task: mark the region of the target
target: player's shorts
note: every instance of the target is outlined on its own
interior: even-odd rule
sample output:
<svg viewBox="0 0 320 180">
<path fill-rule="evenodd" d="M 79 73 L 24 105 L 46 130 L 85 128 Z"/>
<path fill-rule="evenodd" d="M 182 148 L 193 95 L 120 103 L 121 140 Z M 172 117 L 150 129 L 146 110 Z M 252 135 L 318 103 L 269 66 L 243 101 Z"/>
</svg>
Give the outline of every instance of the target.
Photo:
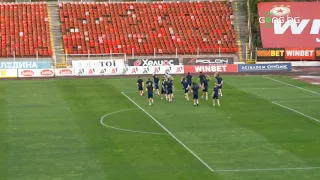
<svg viewBox="0 0 320 180">
<path fill-rule="evenodd" d="M 219 98 L 218 94 L 214 94 L 213 97 L 213 99 L 219 99 Z"/>
<path fill-rule="evenodd" d="M 185 94 L 189 92 L 189 90 L 188 89 L 184 89 L 184 92 Z"/>
<path fill-rule="evenodd" d="M 138 86 L 138 90 L 140 91 L 144 89 L 143 88 L 142 86 Z"/>
<path fill-rule="evenodd" d="M 208 87 L 204 87 L 205 88 L 201 91 L 205 92 L 208 92 Z"/>
<path fill-rule="evenodd" d="M 156 84 L 155 87 L 155 89 L 159 89 L 159 85 Z"/>
<path fill-rule="evenodd" d="M 222 84 L 220 87 L 219 85 L 219 89 L 222 89 Z"/>
<path fill-rule="evenodd" d="M 192 84 L 192 82 L 191 81 L 187 81 L 189 86 L 193 85 Z"/>
<path fill-rule="evenodd" d="M 167 89 L 167 94 L 172 94 L 173 90 L 172 92 L 172 89 Z"/>
<path fill-rule="evenodd" d="M 161 89 L 161 94 L 166 94 L 166 91 L 163 89 Z"/>
<path fill-rule="evenodd" d="M 148 93 L 148 99 L 153 98 L 153 93 Z"/>
<path fill-rule="evenodd" d="M 193 99 L 198 99 L 198 94 L 194 94 L 193 97 Z"/>
</svg>

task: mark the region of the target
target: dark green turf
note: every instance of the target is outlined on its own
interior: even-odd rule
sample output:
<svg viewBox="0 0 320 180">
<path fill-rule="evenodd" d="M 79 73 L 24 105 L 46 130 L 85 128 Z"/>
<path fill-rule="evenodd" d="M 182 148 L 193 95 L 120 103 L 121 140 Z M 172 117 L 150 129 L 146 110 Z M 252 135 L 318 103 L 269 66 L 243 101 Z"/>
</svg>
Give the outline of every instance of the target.
<svg viewBox="0 0 320 180">
<path fill-rule="evenodd" d="M 155 105 L 149 107 L 146 96 L 140 97 L 136 89 L 135 78 L 101 78 L 0 81 L 0 102 L 1 114 L 0 131 L 0 175 L 1 179 L 45 180 L 50 179 L 96 179 L 142 180 L 209 179 L 231 180 L 236 179 L 250 180 L 289 179 L 320 179 L 320 169 L 235 172 L 212 172 L 174 139 L 151 118 L 120 93 L 123 92 L 157 120 L 211 167 L 216 170 L 267 169 L 273 168 L 320 167 L 320 123 L 272 103 L 273 101 L 320 120 L 320 95 L 312 93 L 258 76 L 225 76 L 224 96 L 220 98 L 222 107 L 213 107 L 211 99 L 207 101 L 200 99 L 200 107 L 194 107 L 192 103 L 185 100 L 182 93 L 181 85 L 177 82 L 174 102 L 170 103 L 155 97 Z M 115 127 L 129 130 L 162 133 L 166 135 L 145 134 L 126 132 L 104 127 L 99 120 L 105 114 L 126 109 L 130 110 L 106 116 L 103 123 Z M 310 85 L 287 77 L 271 77 L 279 80 L 320 93 L 319 86 Z"/>
</svg>

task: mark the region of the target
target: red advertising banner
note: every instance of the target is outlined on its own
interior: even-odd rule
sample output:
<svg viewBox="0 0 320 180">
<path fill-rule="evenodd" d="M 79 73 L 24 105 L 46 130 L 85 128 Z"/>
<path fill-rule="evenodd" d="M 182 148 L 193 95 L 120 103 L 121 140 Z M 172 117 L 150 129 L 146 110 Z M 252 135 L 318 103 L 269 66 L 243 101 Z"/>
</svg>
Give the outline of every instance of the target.
<svg viewBox="0 0 320 180">
<path fill-rule="evenodd" d="M 260 29 L 262 41 L 263 48 L 288 48 L 301 47 L 305 48 L 316 47 L 320 47 L 320 38 L 319 34 L 320 28 L 320 16 L 319 11 L 320 7 L 320 3 L 316 2 L 266 2 L 258 4 L 259 18 Z"/>
<path fill-rule="evenodd" d="M 313 48 L 286 48 L 285 51 L 285 59 L 288 60 L 314 60 L 315 58 L 315 49 Z"/>
<path fill-rule="evenodd" d="M 201 72 L 206 73 L 223 72 L 238 72 L 238 65 L 234 64 L 226 64 L 224 65 L 190 65 L 185 65 L 184 68 L 184 72 L 186 73 L 190 72 L 191 73 L 199 73 Z"/>
</svg>

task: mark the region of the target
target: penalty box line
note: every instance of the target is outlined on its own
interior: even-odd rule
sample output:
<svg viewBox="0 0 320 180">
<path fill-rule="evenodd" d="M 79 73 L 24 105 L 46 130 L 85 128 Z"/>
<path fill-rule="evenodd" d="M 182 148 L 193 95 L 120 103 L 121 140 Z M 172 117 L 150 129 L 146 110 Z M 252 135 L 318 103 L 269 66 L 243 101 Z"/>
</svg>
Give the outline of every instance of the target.
<svg viewBox="0 0 320 180">
<path fill-rule="evenodd" d="M 295 88 L 309 92 L 313 94 L 315 94 L 320 95 L 320 93 L 318 92 L 317 92 L 304 88 L 291 84 L 278 80 L 270 77 L 264 76 L 263 77 L 265 78 L 276 82 L 290 86 Z"/>
<path fill-rule="evenodd" d="M 212 172 L 214 172 L 214 170 L 203 160 L 197 155 L 181 141 L 172 133 L 164 126 L 157 120 L 145 110 L 132 99 L 127 95 L 123 92 L 121 93 L 136 106 L 141 110 L 147 115 L 162 128 L 173 138 L 188 151 L 197 159 Z"/>
<path fill-rule="evenodd" d="M 317 119 L 307 115 L 303 113 L 288 107 L 273 101 L 272 102 L 272 103 L 286 109 L 301 115 L 306 117 L 319 123 L 320 123 L 320 120 Z"/>
</svg>

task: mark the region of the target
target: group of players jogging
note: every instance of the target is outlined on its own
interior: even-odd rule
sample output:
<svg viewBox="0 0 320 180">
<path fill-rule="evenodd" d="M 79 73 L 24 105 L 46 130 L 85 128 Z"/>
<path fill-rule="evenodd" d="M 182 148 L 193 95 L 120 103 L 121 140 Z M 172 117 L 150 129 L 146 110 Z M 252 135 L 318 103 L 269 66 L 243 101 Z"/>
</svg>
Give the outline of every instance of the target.
<svg viewBox="0 0 320 180">
<path fill-rule="evenodd" d="M 161 101 L 165 98 L 168 102 L 172 102 L 174 96 L 173 91 L 174 93 L 174 78 L 170 75 L 167 72 L 164 77 L 161 81 L 157 75 L 153 75 L 153 82 L 149 77 L 145 84 L 139 75 L 137 83 L 140 96 L 144 96 L 144 88 L 146 84 L 146 91 L 148 95 L 148 99 L 149 105 L 152 105 L 154 102 L 153 98 L 154 92 L 159 96 L 161 96 Z M 198 84 L 197 81 L 193 81 L 193 76 L 188 72 L 187 76 L 182 78 L 181 81 L 183 88 L 186 100 L 189 100 L 189 96 L 190 92 L 193 94 L 193 98 L 194 106 L 199 106 L 199 89 L 202 89 L 202 98 L 208 99 L 208 95 L 210 76 L 206 76 L 201 71 L 199 76 L 200 84 Z M 212 93 L 213 103 L 214 107 L 216 104 L 220 107 L 219 96 L 222 96 L 222 90 L 223 80 L 217 72 L 214 75 L 217 81 L 214 85 Z"/>
</svg>

